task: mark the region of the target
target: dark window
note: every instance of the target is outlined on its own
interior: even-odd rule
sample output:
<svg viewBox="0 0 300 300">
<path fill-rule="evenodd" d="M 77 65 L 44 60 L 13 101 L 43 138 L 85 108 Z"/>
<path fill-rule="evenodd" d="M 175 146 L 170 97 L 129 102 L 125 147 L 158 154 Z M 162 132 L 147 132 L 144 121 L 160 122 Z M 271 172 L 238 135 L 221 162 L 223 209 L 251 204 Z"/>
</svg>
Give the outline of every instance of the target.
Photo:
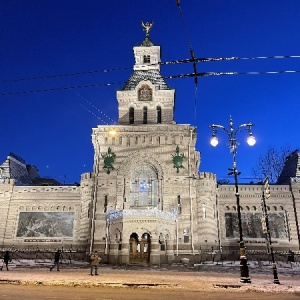
<svg viewBox="0 0 300 300">
<path fill-rule="evenodd" d="M 157 108 L 157 124 L 161 124 L 162 120 L 161 119 L 161 108 L 159 105 Z"/>
<path fill-rule="evenodd" d="M 150 55 L 144 55 L 144 63 L 150 63 Z"/>
<path fill-rule="evenodd" d="M 179 195 L 177 196 L 178 208 L 178 214 L 181 214 L 181 208 L 182 210 L 181 201 L 181 196 Z"/>
<path fill-rule="evenodd" d="M 160 248 L 161 251 L 165 251 L 165 244 L 161 244 L 160 246 L 161 250 Z"/>
<path fill-rule="evenodd" d="M 134 124 L 134 109 L 135 108 L 131 107 L 129 109 L 129 124 Z"/>
<path fill-rule="evenodd" d="M 147 107 L 144 107 L 143 110 L 143 124 L 147 124 Z"/>
<path fill-rule="evenodd" d="M 118 246 L 118 250 L 122 250 L 122 245 L 121 242 Z"/>
<path fill-rule="evenodd" d="M 108 212 L 107 211 L 108 200 L 108 196 L 106 195 L 105 194 L 104 205 L 104 213 Z"/>
<path fill-rule="evenodd" d="M 184 236 L 184 243 L 189 243 L 189 236 Z"/>
</svg>

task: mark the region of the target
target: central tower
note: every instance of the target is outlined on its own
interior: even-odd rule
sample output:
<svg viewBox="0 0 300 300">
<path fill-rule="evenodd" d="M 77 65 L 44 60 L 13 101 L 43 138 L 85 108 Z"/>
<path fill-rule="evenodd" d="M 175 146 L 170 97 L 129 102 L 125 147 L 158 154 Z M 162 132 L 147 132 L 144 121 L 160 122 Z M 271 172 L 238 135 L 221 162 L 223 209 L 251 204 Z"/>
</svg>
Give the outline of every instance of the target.
<svg viewBox="0 0 300 300">
<path fill-rule="evenodd" d="M 159 124 L 173 124 L 174 114 L 174 98 L 175 90 L 171 90 L 160 73 L 160 64 L 161 60 L 160 55 L 160 47 L 154 45 L 150 38 L 149 33 L 153 23 L 142 23 L 146 33 L 146 37 L 139 46 L 133 48 L 135 60 L 134 71 L 122 90 L 117 92 L 117 97 L 119 108 L 119 124 L 122 125 Z"/>
<path fill-rule="evenodd" d="M 108 262 L 125 264 L 132 263 L 143 263 L 158 264 L 162 262 L 170 263 L 183 252 L 196 253 L 194 244 L 198 243 L 197 229 L 194 225 L 202 223 L 196 221 L 203 210 L 202 205 L 197 203 L 197 177 L 200 160 L 200 153 L 195 150 L 196 136 L 195 128 L 188 124 L 176 124 L 174 120 L 174 100 L 175 90 L 170 89 L 160 72 L 160 47 L 155 45 L 150 38 L 149 33 L 153 23 L 142 23 L 146 35 L 140 46 L 133 48 L 135 60 L 133 68 L 133 73 L 122 89 L 117 91 L 118 109 L 119 117 L 117 126 L 113 126 L 117 134 L 112 137 L 109 133 L 112 127 L 103 125 L 93 129 L 92 138 L 95 151 L 94 162 L 94 187 L 93 194 L 91 248 L 97 249 Z"/>
</svg>

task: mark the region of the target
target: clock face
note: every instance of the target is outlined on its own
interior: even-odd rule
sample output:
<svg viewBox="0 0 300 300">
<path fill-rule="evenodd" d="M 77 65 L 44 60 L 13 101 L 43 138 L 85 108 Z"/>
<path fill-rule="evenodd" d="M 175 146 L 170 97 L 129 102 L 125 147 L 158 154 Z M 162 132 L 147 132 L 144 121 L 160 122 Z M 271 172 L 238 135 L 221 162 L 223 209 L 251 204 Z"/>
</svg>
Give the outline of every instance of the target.
<svg viewBox="0 0 300 300">
<path fill-rule="evenodd" d="M 138 93 L 138 97 L 140 101 L 151 101 L 152 99 L 152 92 L 151 88 L 147 85 L 143 85 L 139 90 Z"/>
</svg>

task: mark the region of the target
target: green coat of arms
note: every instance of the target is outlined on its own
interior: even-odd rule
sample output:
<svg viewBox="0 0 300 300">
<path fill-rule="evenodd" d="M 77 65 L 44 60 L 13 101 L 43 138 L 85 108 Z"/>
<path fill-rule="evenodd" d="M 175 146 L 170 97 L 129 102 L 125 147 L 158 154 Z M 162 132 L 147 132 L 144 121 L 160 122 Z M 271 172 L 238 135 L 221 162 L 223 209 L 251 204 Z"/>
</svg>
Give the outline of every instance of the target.
<svg viewBox="0 0 300 300">
<path fill-rule="evenodd" d="M 179 151 L 180 151 L 178 146 L 177 145 L 175 154 L 171 154 L 173 158 L 173 167 L 177 169 L 177 173 L 179 173 L 179 169 L 182 168 L 184 168 L 182 164 L 183 163 L 184 155 L 183 153 L 179 153 Z"/>
<path fill-rule="evenodd" d="M 110 174 L 110 171 L 114 169 L 113 165 L 115 161 L 116 156 L 115 153 L 112 152 L 110 147 L 109 146 L 108 151 L 106 154 L 101 154 L 102 158 L 104 158 L 104 164 L 103 168 L 106 169 L 107 174 Z"/>
</svg>

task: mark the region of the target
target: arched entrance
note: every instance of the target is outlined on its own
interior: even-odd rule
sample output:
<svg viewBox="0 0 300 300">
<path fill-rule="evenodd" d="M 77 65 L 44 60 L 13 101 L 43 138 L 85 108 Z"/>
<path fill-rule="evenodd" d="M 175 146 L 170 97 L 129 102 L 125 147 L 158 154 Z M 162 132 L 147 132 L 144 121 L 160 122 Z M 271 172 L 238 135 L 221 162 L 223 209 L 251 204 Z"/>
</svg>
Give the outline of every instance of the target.
<svg viewBox="0 0 300 300">
<path fill-rule="evenodd" d="M 129 263 L 135 263 L 140 264 L 149 263 L 150 259 L 151 245 L 151 238 L 149 234 L 148 233 L 144 233 L 140 240 L 136 233 L 132 233 L 130 236 L 129 245 Z"/>
</svg>

